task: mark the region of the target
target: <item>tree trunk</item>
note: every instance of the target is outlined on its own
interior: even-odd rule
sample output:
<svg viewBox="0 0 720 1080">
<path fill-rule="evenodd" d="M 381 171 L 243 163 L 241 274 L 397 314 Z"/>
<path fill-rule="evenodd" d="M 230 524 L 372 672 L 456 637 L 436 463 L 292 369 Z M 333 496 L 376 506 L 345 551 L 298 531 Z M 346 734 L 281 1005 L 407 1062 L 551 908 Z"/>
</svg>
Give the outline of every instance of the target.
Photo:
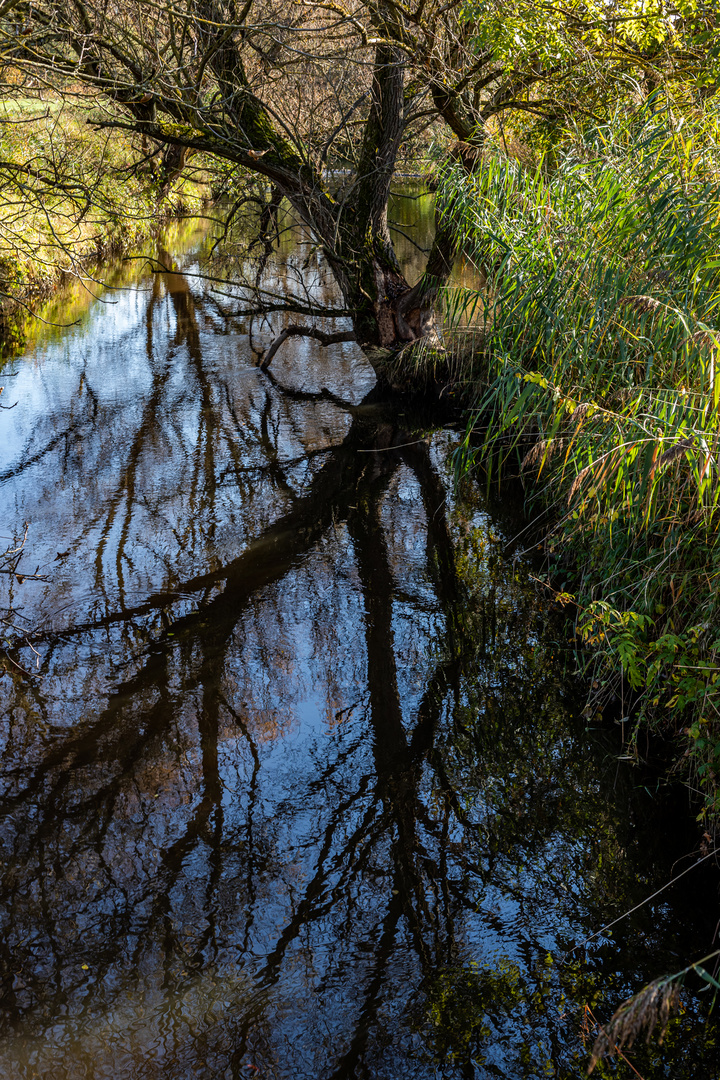
<svg viewBox="0 0 720 1080">
<path fill-rule="evenodd" d="M 388 210 L 392 179 L 405 126 L 404 78 L 405 62 L 402 51 L 384 42 L 376 48 L 369 115 L 365 127 L 356 183 L 357 196 L 339 220 L 345 266 L 337 277 L 348 306 L 354 313 L 353 321 L 356 337 L 380 378 L 386 377 L 388 354 L 396 353 L 410 343 L 431 337 L 439 346 L 434 309 L 439 288 L 446 282 L 451 271 L 455 252 L 454 238 L 448 229 L 439 224 L 423 278 L 413 287 L 409 285 L 398 262 L 389 231 Z"/>
<path fill-rule="evenodd" d="M 371 84 L 366 95 L 364 69 L 358 84 L 364 91 L 349 110 L 338 98 L 337 121 L 322 154 L 305 141 L 303 129 L 287 122 L 275 99 L 276 89 L 268 91 L 258 76 L 257 61 L 262 35 L 252 0 L 236 5 L 233 0 L 180 0 L 169 9 L 140 1 L 108 7 L 102 0 L 33 0 L 32 12 L 39 29 L 38 47 L 31 55 L 24 44 L 21 59 L 31 66 L 38 63 L 102 93 L 115 111 L 92 123 L 137 133 L 164 146 L 160 175 L 164 191 L 182 168 L 186 153 L 197 152 L 232 163 L 272 184 L 273 198 L 260 225 L 266 239 L 270 234 L 273 211 L 284 197 L 310 231 L 332 270 L 352 317 L 354 335 L 382 379 L 388 354 L 396 358 L 411 343 L 437 337 L 433 304 L 452 267 L 454 248 L 451 232 L 439 227 L 422 280 L 411 288 L 398 262 L 387 223 L 390 189 L 402 140 L 411 124 L 426 115 L 424 96 L 427 86 L 436 99 L 435 109 L 450 122 L 465 101 L 459 92 L 447 90 L 429 68 L 430 54 L 424 54 L 422 76 L 414 59 L 415 79 L 406 86 L 411 37 L 393 0 L 380 0 L 362 9 L 366 26 L 358 22 L 363 51 L 356 63 L 365 65 L 369 47 L 374 48 Z M 339 199 L 324 172 L 333 139 L 345 126 L 363 123 L 354 176 Z M 299 19 L 298 39 L 275 71 L 292 70 L 288 87 L 301 77 L 294 65 L 316 27 Z M 334 60 L 319 51 L 315 61 L 328 69 L 327 86 L 334 91 Z M 453 127 L 461 137 L 468 137 L 469 120 Z M 159 34 L 141 34 L 148 18 Z M 341 50 L 338 71 L 352 58 Z M 139 30 L 128 38 L 127 25 Z M 275 34 L 273 48 L 282 46 Z"/>
</svg>

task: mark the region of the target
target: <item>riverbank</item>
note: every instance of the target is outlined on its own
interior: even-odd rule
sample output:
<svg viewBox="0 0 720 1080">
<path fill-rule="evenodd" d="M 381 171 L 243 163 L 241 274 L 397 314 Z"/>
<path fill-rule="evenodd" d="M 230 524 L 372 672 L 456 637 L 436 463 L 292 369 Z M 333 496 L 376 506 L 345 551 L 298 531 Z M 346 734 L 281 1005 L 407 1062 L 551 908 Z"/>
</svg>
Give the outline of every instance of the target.
<svg viewBox="0 0 720 1080">
<path fill-rule="evenodd" d="M 457 169 L 447 169 L 440 185 L 446 213 L 459 223 L 463 242 L 488 273 L 483 290 L 465 292 L 455 310 L 474 322 L 473 345 L 460 350 L 463 390 L 473 402 L 475 452 L 467 441 L 463 467 L 482 466 L 494 482 L 510 474 L 523 477 L 531 513 L 545 523 L 545 544 L 558 597 L 573 612 L 579 657 L 592 686 L 591 715 L 610 708 L 620 721 L 628 755 L 642 757 L 656 734 L 675 746 L 670 772 L 684 780 L 700 804 L 700 820 L 713 831 L 720 808 L 720 639 L 718 632 L 720 441 L 717 313 L 720 301 L 717 253 L 720 236 L 720 155 L 717 118 L 705 113 L 687 117 L 684 127 L 667 115 L 652 113 L 569 139 L 561 154 L 529 171 L 496 148 L 470 183 Z"/>
<path fill-rule="evenodd" d="M 69 103 L 52 94 L 4 101 L 0 107 L 0 174 L 4 190 L 0 208 L 0 352 L 14 349 L 25 340 L 32 317 L 56 291 L 74 280 L 95 286 L 99 264 L 131 251 L 175 217 L 201 213 L 212 192 L 202 168 L 189 168 L 175 179 L 162 170 L 162 155 L 141 146 L 139 140 L 120 132 L 109 132 L 92 126 L 92 102 Z"/>
</svg>

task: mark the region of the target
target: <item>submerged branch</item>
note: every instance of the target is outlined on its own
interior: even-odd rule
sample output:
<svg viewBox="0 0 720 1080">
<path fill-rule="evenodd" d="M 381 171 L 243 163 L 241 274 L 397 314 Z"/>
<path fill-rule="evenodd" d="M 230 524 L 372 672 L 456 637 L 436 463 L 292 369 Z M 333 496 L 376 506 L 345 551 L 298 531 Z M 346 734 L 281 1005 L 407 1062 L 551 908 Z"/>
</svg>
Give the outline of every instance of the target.
<svg viewBox="0 0 720 1080">
<path fill-rule="evenodd" d="M 328 345 L 358 340 L 354 331 L 344 331 L 332 333 L 326 333 L 316 328 L 299 326 L 292 323 L 278 335 L 264 355 L 259 365 L 262 370 L 266 370 L 282 344 L 289 338 L 295 336 L 313 337 L 324 347 Z"/>
</svg>

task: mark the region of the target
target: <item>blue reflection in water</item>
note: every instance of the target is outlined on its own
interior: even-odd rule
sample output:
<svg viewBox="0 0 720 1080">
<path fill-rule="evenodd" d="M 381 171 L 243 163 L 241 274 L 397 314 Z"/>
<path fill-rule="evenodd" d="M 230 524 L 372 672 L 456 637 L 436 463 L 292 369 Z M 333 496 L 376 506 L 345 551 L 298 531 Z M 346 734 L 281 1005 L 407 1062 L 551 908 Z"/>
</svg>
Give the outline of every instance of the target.
<svg viewBox="0 0 720 1080">
<path fill-rule="evenodd" d="M 79 326 L 15 362 L 3 424 L 0 495 L 6 533 L 19 536 L 30 522 L 23 574 L 2 581 L 13 628 L 1 687 L 3 724 L 0 1076 L 13 1078 L 284 1077 L 576 1077 L 592 1042 L 585 1005 L 606 1020 L 621 999 L 705 946 L 713 906 L 696 903 L 706 876 L 620 924 L 615 936 L 569 954 L 570 947 L 655 889 L 692 833 L 670 824 L 677 807 L 652 801 L 617 756 L 613 739 L 586 731 L 566 675 L 564 637 L 511 543 L 513 504 L 489 506 L 471 482 L 454 490 L 450 458 L 455 439 L 410 403 L 383 400 L 354 345 L 322 350 L 304 341 L 287 342 L 268 376 L 255 367 L 248 326 L 220 309 L 214 292 L 177 268 L 108 295 Z M 692 998 L 664 1056 L 651 1049 L 637 1059 L 645 1077 L 703 1075 L 713 1064 L 715 1030 Z M 290 249 L 276 267 L 278 289 L 297 255 Z M 310 284 L 321 301 L 326 289 L 320 270 Z"/>
</svg>

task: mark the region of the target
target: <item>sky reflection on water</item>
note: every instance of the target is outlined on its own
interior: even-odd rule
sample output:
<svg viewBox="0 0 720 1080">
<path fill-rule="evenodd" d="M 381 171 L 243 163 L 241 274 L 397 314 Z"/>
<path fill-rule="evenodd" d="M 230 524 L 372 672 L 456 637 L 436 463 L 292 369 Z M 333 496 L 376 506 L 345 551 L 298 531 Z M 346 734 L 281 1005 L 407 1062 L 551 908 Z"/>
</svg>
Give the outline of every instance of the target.
<svg viewBox="0 0 720 1080">
<path fill-rule="evenodd" d="M 514 506 L 487 505 L 472 483 L 453 490 L 450 455 L 456 438 L 406 402 L 386 401 L 372 392 L 373 376 L 352 344 L 323 350 L 305 341 L 289 341 L 266 377 L 254 364 L 246 323 L 222 316 L 214 290 L 194 279 L 192 249 L 171 272 L 141 279 L 93 308 L 81 326 L 46 340 L 12 364 L 2 418 L 1 519 L 14 535 L 30 522 L 25 572 L 38 565 L 40 578 L 1 582 L 27 641 L 11 651 L 0 686 L 3 745 L 0 1078 L 289 1077 L 576 1077 L 588 1055 L 582 1039 L 587 1004 L 603 1019 L 645 980 L 681 965 L 709 940 L 716 908 L 708 875 L 621 923 L 614 936 L 568 956 L 568 949 L 660 885 L 693 839 L 674 802 L 655 802 L 617 757 L 613 738 L 585 731 L 556 623 L 507 539 Z M 643 1077 L 708 1075 L 715 1066 L 715 1028 L 691 999 L 664 1052 L 641 1051 Z M 287 243 L 276 267 L 278 286 L 303 257 Z"/>
</svg>

